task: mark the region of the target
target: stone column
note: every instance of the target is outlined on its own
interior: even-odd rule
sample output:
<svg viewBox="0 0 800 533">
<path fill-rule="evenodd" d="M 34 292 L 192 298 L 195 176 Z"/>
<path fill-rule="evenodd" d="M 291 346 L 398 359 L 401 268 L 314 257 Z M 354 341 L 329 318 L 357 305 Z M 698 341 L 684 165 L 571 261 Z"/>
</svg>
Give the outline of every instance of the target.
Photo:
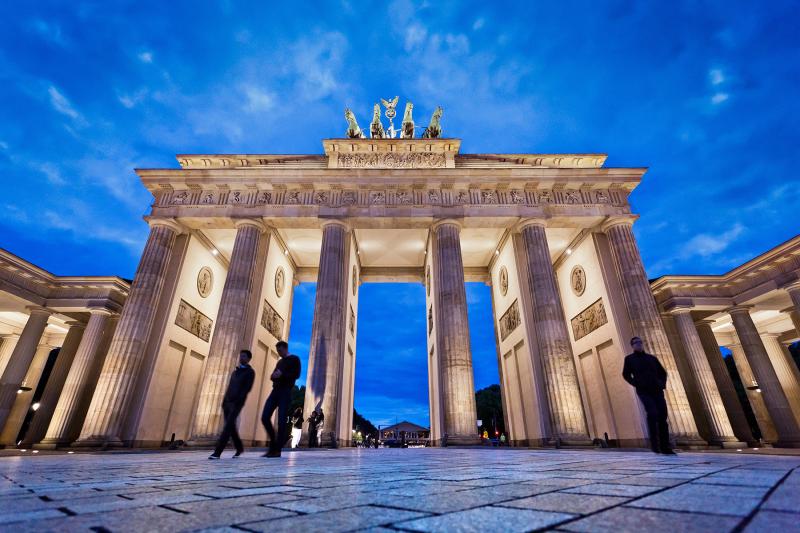
<svg viewBox="0 0 800 533">
<path fill-rule="evenodd" d="M 40 406 L 34 416 L 22 442 L 23 446 L 39 442 L 45 435 L 55 412 L 57 404 L 83 335 L 86 325 L 77 321 L 67 322 L 69 328 L 58 354 L 40 401 Z"/>
<path fill-rule="evenodd" d="M 798 335 L 800 335 L 800 279 L 784 287 L 788 292 L 793 304 L 794 311 L 790 313 L 791 318 Z"/>
<path fill-rule="evenodd" d="M 195 414 L 191 442 L 198 444 L 204 444 L 215 441 L 222 427 L 222 402 L 231 374 L 237 363 L 239 351 L 249 347 L 244 345 L 245 320 L 254 292 L 259 289 L 254 284 L 259 246 L 266 229 L 262 222 L 252 219 L 241 219 L 236 221 L 237 232 L 222 294 L 200 389 L 198 404 Z"/>
<path fill-rule="evenodd" d="M 139 373 L 165 279 L 169 262 L 177 236 L 182 230 L 177 223 L 169 219 L 150 219 L 151 230 L 133 281 L 129 295 L 123 309 L 97 384 L 77 445 L 89 446 L 122 445 L 120 435 Z"/>
<path fill-rule="evenodd" d="M 798 380 L 798 373 L 796 365 L 789 358 L 786 352 L 778 339 L 779 335 L 771 333 L 761 334 L 761 338 L 784 393 L 789 403 L 796 420 L 800 423 L 800 383 Z"/>
<path fill-rule="evenodd" d="M 587 429 L 572 349 L 560 295 L 552 263 L 543 220 L 528 220 L 519 225 L 524 246 L 533 313 L 532 319 L 545 378 L 553 439 L 569 444 L 591 444 Z"/>
<path fill-rule="evenodd" d="M 761 390 L 757 388 L 757 382 L 753 374 L 744 352 L 742 345 L 739 342 L 726 346 L 731 350 L 735 365 L 745 391 L 746 396 L 757 422 L 761 435 L 761 439 L 766 443 L 772 444 L 776 442 L 778 438 L 777 432 L 765 404 Z"/>
<path fill-rule="evenodd" d="M 111 312 L 104 309 L 92 309 L 89 320 L 79 345 L 70 366 L 59 395 L 51 418 L 45 432 L 44 438 L 38 447 L 43 448 L 54 448 L 60 446 L 68 445 L 74 436 L 68 431 L 73 427 L 79 404 L 89 383 L 91 369 L 97 357 L 104 332 Z"/>
<path fill-rule="evenodd" d="M 658 358 L 668 373 L 667 388 L 665 392 L 669 413 L 670 430 L 678 443 L 689 445 L 701 445 L 705 443 L 699 435 L 669 344 L 647 277 L 632 230 L 633 218 L 629 217 L 612 218 L 602 226 L 607 236 L 622 290 L 623 298 L 633 334 L 642 338 L 647 351 Z"/>
<path fill-rule="evenodd" d="M 705 351 L 691 315 L 691 309 L 687 307 L 679 307 L 671 311 L 675 319 L 676 325 L 684 347 L 688 363 L 698 388 L 699 396 L 709 425 L 710 439 L 708 443 L 725 447 L 741 447 L 745 443 L 737 441 L 726 412 L 707 357 Z"/>
<path fill-rule="evenodd" d="M 738 337 L 744 350 L 745 355 L 761 390 L 765 403 L 778 435 L 777 446 L 782 447 L 800 447 L 800 429 L 775 371 L 749 312 L 749 308 L 744 306 L 738 306 L 728 310 Z"/>
<path fill-rule="evenodd" d="M 433 276 L 436 306 L 436 328 L 444 428 L 443 432 L 447 434 L 447 445 L 460 445 L 477 444 L 480 440 L 477 433 L 477 417 L 467 307 L 463 262 L 460 243 L 460 224 L 453 220 L 441 220 L 432 227 Z"/>
<path fill-rule="evenodd" d="M 702 320 L 695 325 L 706 355 L 716 385 L 735 435 L 740 440 L 752 445 L 756 442 L 746 418 L 721 352 L 714 333 L 711 327 L 712 321 Z"/>
<path fill-rule="evenodd" d="M 320 446 L 336 446 L 335 437 L 338 425 L 339 412 L 342 365 L 345 351 L 347 286 L 349 278 L 349 237 L 350 229 L 345 222 L 338 220 L 326 220 L 322 227 L 323 232 L 317 283 L 315 304 L 309 355 L 304 412 L 305 419 L 316 409 L 321 409 L 324 416 Z M 304 443 L 308 442 L 307 423 L 303 438 Z"/>
<path fill-rule="evenodd" d="M 0 378 L 0 431 L 4 427 L 16 399 L 19 388 L 26 374 L 36 352 L 52 311 L 41 307 L 30 307 L 28 319 L 21 333 L 20 337 Z"/>
<path fill-rule="evenodd" d="M 19 338 L 19 334 L 16 333 L 7 334 L 0 337 L 0 376 L 2 375 L 15 346 Z"/>
</svg>

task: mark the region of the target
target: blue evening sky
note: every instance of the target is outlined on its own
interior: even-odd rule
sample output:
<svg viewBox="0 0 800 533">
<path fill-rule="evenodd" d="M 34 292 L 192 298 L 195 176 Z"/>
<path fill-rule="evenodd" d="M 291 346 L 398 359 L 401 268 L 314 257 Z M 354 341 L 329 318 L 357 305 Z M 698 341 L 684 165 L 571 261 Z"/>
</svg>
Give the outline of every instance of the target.
<svg viewBox="0 0 800 533">
<path fill-rule="evenodd" d="M 648 166 L 650 170 L 630 200 L 641 217 L 635 228 L 648 274 L 721 273 L 797 234 L 800 58 L 797 32 L 798 2 L 503 2 L 209 2 L 7 1 L 0 3 L 3 30 L 0 34 L 0 246 L 58 274 L 112 274 L 131 278 L 148 231 L 141 219 L 151 199 L 132 171 L 134 167 L 176 167 L 175 153 L 321 153 L 320 139 L 344 134 L 343 107 L 351 106 L 365 127 L 374 102 L 395 95 L 414 101 L 417 122 L 425 122 L 436 105 L 444 106 L 444 134 L 463 139 L 463 152 L 608 152 L 608 166 Z M 356 406 L 377 423 L 405 418 L 426 424 L 427 417 L 423 288 L 410 285 L 363 285 L 357 353 Z M 472 283 L 468 287 L 477 387 L 498 382 L 487 287 Z M 298 287 L 290 341 L 304 359 L 310 330 L 314 285 Z"/>
</svg>

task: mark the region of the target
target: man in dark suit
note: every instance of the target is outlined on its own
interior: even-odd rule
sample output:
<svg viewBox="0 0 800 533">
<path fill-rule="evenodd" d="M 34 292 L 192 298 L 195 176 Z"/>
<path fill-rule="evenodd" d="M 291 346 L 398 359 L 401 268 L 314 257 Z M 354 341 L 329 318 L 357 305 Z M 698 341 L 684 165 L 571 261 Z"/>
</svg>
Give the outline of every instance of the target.
<svg viewBox="0 0 800 533">
<path fill-rule="evenodd" d="M 230 438 L 232 438 L 236 451 L 233 457 L 237 458 L 242 454 L 244 449 L 236 425 L 237 418 L 254 383 L 255 373 L 249 363 L 252 358 L 250 350 L 242 350 L 239 355 L 239 363 L 231 376 L 223 401 L 222 406 L 224 417 L 224 425 L 215 449 L 208 459 L 219 459 Z"/>
<path fill-rule="evenodd" d="M 281 457 L 281 449 L 287 438 L 287 426 L 288 412 L 291 402 L 291 394 L 295 381 L 301 373 L 301 362 L 297 356 L 289 354 L 287 342 L 280 341 L 275 345 L 280 359 L 270 377 L 273 383 L 273 389 L 266 401 L 262 415 L 262 421 L 270 441 L 269 448 L 263 457 Z M 278 429 L 277 436 L 271 421 L 272 414 L 278 409 Z"/>
<path fill-rule="evenodd" d="M 667 380 L 667 372 L 656 357 L 643 351 L 643 341 L 638 337 L 633 337 L 630 342 L 634 351 L 625 357 L 623 371 L 623 378 L 631 385 L 635 387 L 638 396 L 646 412 L 648 429 L 651 447 L 654 452 L 669 455 L 675 454 L 670 444 L 667 417 L 667 406 L 664 394 Z"/>
</svg>

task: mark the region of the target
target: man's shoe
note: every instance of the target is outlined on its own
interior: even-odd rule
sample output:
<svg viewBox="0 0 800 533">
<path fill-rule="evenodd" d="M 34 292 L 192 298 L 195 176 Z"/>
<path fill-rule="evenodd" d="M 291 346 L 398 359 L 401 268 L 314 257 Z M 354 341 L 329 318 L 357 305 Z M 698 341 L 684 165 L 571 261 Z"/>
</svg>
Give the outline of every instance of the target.
<svg viewBox="0 0 800 533">
<path fill-rule="evenodd" d="M 277 451 L 270 450 L 265 453 L 262 457 L 273 458 L 277 458 L 281 457 L 281 453 L 279 450 Z"/>
<path fill-rule="evenodd" d="M 243 452 L 243 450 L 239 451 L 236 451 L 232 458 L 239 458 Z"/>
<path fill-rule="evenodd" d="M 667 450 L 659 452 L 664 455 L 677 455 L 677 454 L 674 450 L 670 449 Z"/>
<path fill-rule="evenodd" d="M 220 458 L 220 456 L 215 454 L 211 454 L 208 458 L 210 460 L 219 460 Z"/>
</svg>

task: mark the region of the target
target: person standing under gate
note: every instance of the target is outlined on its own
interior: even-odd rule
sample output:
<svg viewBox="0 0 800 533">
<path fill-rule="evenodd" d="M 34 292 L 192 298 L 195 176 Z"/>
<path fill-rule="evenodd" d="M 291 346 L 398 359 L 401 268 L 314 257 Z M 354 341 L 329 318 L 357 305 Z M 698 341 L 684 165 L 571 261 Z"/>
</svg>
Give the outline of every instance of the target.
<svg viewBox="0 0 800 533">
<path fill-rule="evenodd" d="M 270 439 L 269 448 L 263 457 L 281 457 L 281 449 L 287 438 L 288 412 L 291 402 L 291 394 L 295 381 L 301 373 L 301 362 L 297 356 L 288 354 L 288 344 L 284 341 L 280 341 L 275 345 L 280 359 L 270 377 L 273 383 L 273 389 L 266 401 L 262 415 L 262 422 Z M 278 430 L 277 435 L 271 421 L 272 414 L 278 409 Z"/>
<path fill-rule="evenodd" d="M 290 422 L 292 426 L 291 433 L 291 448 L 296 448 L 300 441 L 302 433 L 303 418 L 302 407 L 297 407 L 292 415 Z"/>
<path fill-rule="evenodd" d="M 667 416 L 667 406 L 664 394 L 667 381 L 667 372 L 656 357 L 644 352 L 642 339 L 634 336 L 631 340 L 631 345 L 634 351 L 625 357 L 623 371 L 623 378 L 631 385 L 635 387 L 638 396 L 646 412 L 648 430 L 651 448 L 654 452 L 669 455 L 675 455 L 670 443 Z"/>
<path fill-rule="evenodd" d="M 224 425 L 215 449 L 208 459 L 219 459 L 229 440 L 233 440 L 236 451 L 233 457 L 238 458 L 243 452 L 244 448 L 236 426 L 237 418 L 254 383 L 255 373 L 249 363 L 252 358 L 252 353 L 248 350 L 241 350 L 239 357 L 239 363 L 231 376 L 228 387 L 224 396 L 222 406 L 224 418 Z"/>
</svg>

